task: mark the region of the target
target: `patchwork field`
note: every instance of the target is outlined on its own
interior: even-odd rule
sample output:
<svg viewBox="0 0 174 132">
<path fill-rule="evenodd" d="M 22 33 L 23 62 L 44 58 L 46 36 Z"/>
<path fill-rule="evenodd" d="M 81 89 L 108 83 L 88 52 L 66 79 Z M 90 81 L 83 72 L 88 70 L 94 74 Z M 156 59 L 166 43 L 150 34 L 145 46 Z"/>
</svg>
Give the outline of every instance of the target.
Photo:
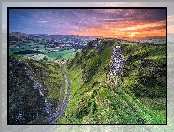
<svg viewBox="0 0 174 132">
<path fill-rule="evenodd" d="M 36 60 L 40 61 L 38 60 L 43 60 L 52 62 L 57 59 L 67 59 L 72 58 L 74 57 L 76 53 L 81 51 L 80 49 L 78 50 L 73 49 L 65 50 L 54 48 L 44 48 L 44 46 L 43 44 L 31 43 L 22 43 L 18 44 L 14 43 L 16 44 L 10 44 L 9 49 L 9 53 L 12 54 L 19 54 L 17 55 L 21 56 L 31 59 Z"/>
</svg>

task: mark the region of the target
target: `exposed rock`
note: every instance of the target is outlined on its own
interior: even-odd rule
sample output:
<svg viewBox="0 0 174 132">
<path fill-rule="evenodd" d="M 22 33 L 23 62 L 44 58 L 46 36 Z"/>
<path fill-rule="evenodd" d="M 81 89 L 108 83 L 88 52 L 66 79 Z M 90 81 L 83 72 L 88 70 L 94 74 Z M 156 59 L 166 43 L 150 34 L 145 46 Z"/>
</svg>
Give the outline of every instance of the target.
<svg viewBox="0 0 174 132">
<path fill-rule="evenodd" d="M 29 69 L 28 63 L 24 63 L 23 61 L 15 59 L 11 57 L 9 59 L 9 114 L 9 124 L 25 124 L 37 118 L 38 116 L 46 114 L 50 117 L 51 111 L 49 107 L 50 107 L 44 95 L 41 90 L 42 89 L 44 89 L 42 85 L 36 81 L 35 82 L 34 78 Z"/>
<path fill-rule="evenodd" d="M 110 70 L 106 75 L 106 77 L 110 79 L 112 78 L 116 78 L 117 83 L 116 81 L 117 84 L 118 82 L 119 84 L 120 80 L 118 77 L 118 72 L 119 74 L 122 70 L 124 65 L 124 58 L 122 54 L 120 49 L 121 47 L 122 46 L 117 46 L 113 48 L 113 50 L 109 66 L 110 66 Z M 121 74 L 122 76 L 122 73 Z"/>
</svg>

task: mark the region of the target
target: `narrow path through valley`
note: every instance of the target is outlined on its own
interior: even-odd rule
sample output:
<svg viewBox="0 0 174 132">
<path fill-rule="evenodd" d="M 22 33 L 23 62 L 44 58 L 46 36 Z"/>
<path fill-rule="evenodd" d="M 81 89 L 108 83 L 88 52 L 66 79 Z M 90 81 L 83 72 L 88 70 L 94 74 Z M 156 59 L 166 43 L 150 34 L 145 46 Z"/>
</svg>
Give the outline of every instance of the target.
<svg viewBox="0 0 174 132">
<path fill-rule="evenodd" d="M 70 87 L 71 83 L 70 85 L 70 80 L 68 76 L 64 67 L 64 64 L 63 67 L 64 71 L 63 72 L 66 79 L 64 80 L 67 80 L 68 84 L 67 89 L 67 93 L 64 95 L 66 95 L 64 99 L 65 99 L 64 102 L 63 101 L 63 100 L 62 98 L 60 104 L 62 101 L 63 103 L 60 105 L 58 106 L 58 110 L 57 113 L 54 114 L 45 121 L 44 124 L 52 124 L 59 119 L 64 112 L 68 103 L 69 99 L 70 91 Z"/>
</svg>

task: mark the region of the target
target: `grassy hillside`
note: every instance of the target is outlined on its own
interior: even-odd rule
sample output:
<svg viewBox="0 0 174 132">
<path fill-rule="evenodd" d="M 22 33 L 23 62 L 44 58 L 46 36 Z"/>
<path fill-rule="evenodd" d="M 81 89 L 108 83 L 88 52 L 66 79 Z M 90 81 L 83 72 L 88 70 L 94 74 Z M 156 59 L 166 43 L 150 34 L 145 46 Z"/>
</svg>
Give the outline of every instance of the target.
<svg viewBox="0 0 174 132">
<path fill-rule="evenodd" d="M 64 81 L 62 77 L 62 72 L 61 68 L 58 64 L 54 63 L 49 63 L 32 60 L 29 60 L 25 58 L 17 56 L 11 55 L 9 59 L 9 65 L 10 63 L 9 72 L 9 122 L 13 124 L 39 123 L 42 120 L 46 117 L 55 112 L 57 107 L 58 107 L 60 98 L 63 96 L 62 91 L 64 88 Z M 48 113 L 44 110 L 47 108 L 50 113 Z M 46 107 L 45 101 L 47 101 L 47 105 Z"/>
<path fill-rule="evenodd" d="M 67 65 L 67 71 L 71 81 L 71 90 L 70 97 L 68 105 L 64 114 L 61 118 L 57 123 L 60 124 L 106 124 L 165 124 L 166 122 L 166 46 L 150 46 L 147 44 L 142 44 L 132 43 L 125 41 L 118 42 L 118 41 L 111 39 L 102 39 L 101 44 L 96 47 L 95 45 L 95 41 L 89 43 L 87 47 L 80 52 L 76 54 L 75 58 L 69 61 Z M 121 82 L 116 85 L 113 80 L 109 80 L 105 77 L 107 72 L 110 68 L 109 65 L 113 48 L 118 45 L 121 45 L 121 50 L 123 55 L 125 59 L 123 71 L 123 75 L 119 74 L 118 75 Z"/>
</svg>

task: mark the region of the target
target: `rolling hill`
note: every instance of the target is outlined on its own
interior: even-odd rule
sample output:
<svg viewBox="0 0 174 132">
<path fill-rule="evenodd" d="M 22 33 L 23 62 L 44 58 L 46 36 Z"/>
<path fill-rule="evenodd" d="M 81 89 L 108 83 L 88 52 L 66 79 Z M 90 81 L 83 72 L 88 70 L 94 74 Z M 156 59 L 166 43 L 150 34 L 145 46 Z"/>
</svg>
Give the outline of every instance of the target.
<svg viewBox="0 0 174 132">
<path fill-rule="evenodd" d="M 67 65 L 67 71 L 71 81 L 71 90 L 69 102 L 66 110 L 64 114 L 58 122 L 57 120 L 57 124 L 166 124 L 166 54 L 166 46 L 162 45 L 160 46 L 145 44 L 134 43 L 122 40 L 122 41 L 114 39 L 96 39 L 95 41 L 91 41 L 82 51 L 76 54 L 75 58 L 70 60 Z M 119 46 L 121 51 L 119 53 L 122 57 L 123 63 L 122 67 L 115 63 L 115 67 L 120 67 L 120 69 L 115 75 L 107 74 L 113 72 L 113 66 L 111 66 L 113 60 L 113 56 L 114 48 Z"/>
</svg>

